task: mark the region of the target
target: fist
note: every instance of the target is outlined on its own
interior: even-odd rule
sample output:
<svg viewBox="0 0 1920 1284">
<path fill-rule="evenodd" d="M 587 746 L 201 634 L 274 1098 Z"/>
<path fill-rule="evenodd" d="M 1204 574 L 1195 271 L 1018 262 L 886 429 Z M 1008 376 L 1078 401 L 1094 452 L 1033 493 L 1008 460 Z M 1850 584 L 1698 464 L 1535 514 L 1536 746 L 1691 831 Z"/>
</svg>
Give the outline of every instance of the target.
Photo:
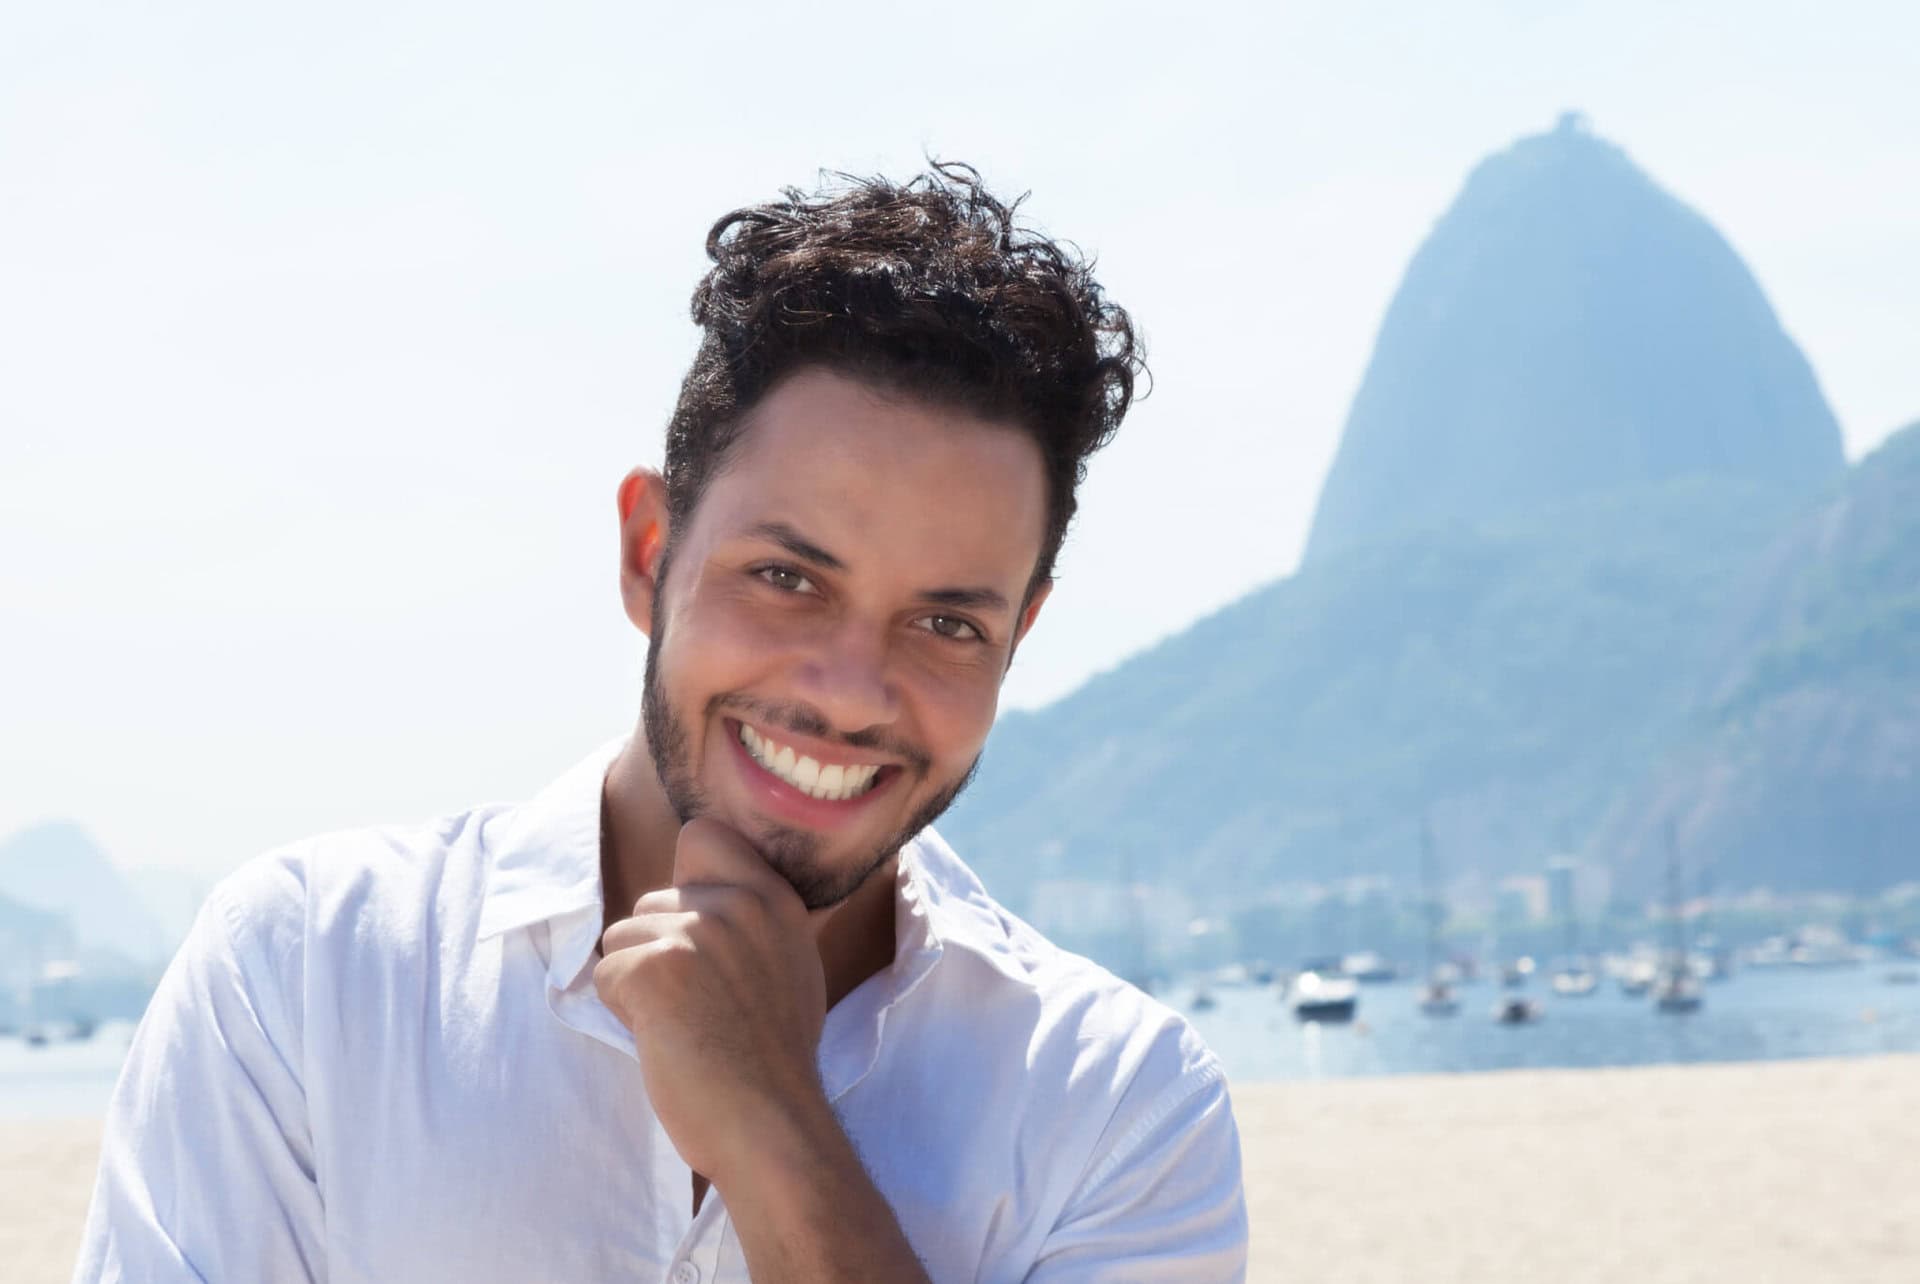
<svg viewBox="0 0 1920 1284">
<path fill-rule="evenodd" d="M 724 1189 L 724 1173 L 747 1158 L 756 1140 L 798 1118 L 827 1109 L 817 1072 L 817 1050 L 826 1012 L 826 986 L 805 903 L 740 834 L 720 822 L 700 817 L 683 826 L 676 847 L 674 886 L 641 896 L 632 915 L 607 930 L 593 981 L 602 1000 L 632 1033 L 651 1105 L 685 1162 Z"/>
</svg>

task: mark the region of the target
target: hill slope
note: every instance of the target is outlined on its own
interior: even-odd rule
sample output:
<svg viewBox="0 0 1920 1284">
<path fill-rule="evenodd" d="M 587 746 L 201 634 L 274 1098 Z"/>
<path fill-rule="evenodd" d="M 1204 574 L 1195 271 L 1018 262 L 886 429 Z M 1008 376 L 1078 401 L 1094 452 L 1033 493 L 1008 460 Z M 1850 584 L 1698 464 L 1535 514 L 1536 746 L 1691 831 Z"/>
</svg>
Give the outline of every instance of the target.
<svg viewBox="0 0 1920 1284">
<path fill-rule="evenodd" d="M 1844 487 L 1809 510 L 1752 563 L 1727 626 L 1728 655 L 1715 666 L 1702 717 L 1659 767 L 1625 794 L 1597 841 L 1627 869 L 1649 869 L 1656 860 L 1654 836 L 1671 817 L 1697 862 L 1740 871 L 1747 881 L 1871 891 L 1920 875 L 1920 426 L 1918 422 L 1896 435 L 1855 469 Z"/>
<path fill-rule="evenodd" d="M 1458 529 L 1413 542 L 1352 550 L 1257 592 L 1039 713 L 1008 716 L 995 731 L 976 785 L 944 828 L 1015 905 L 1036 881 L 1061 877 L 1138 878 L 1234 895 L 1278 881 L 1358 872 L 1415 873 L 1418 819 L 1428 813 L 1455 869 L 1535 869 L 1548 851 L 1581 847 L 1631 783 L 1702 713 L 1743 581 L 1730 573 L 1778 530 L 1792 501 L 1758 483 L 1694 478 L 1587 500 L 1546 522 Z"/>
</svg>

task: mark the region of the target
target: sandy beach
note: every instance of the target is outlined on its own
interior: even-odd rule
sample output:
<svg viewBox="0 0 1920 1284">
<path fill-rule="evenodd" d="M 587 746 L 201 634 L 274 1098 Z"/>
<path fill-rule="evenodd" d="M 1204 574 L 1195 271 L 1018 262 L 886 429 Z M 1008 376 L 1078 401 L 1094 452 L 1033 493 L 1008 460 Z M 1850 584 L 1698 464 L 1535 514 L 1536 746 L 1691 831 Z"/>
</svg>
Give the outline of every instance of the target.
<svg viewBox="0 0 1920 1284">
<path fill-rule="evenodd" d="M 1549 1284 L 1619 1281 L 1635 1284 L 1911 1283 L 1920 1271 L 1920 1056 L 1762 1064 L 1431 1076 L 1238 1086 L 1234 1095 L 1243 1135 L 1255 1282 Z M 0 1258 L 8 1284 L 50 1284 L 68 1279 L 94 1170 L 100 1124 L 76 1120 L 0 1125 Z"/>
</svg>

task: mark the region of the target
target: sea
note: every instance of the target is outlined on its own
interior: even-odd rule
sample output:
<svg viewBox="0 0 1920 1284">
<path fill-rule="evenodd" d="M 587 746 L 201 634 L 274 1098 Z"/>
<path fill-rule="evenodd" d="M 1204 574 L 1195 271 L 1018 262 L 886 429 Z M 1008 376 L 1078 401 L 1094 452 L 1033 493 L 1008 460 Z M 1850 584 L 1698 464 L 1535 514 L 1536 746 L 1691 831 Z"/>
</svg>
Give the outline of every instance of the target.
<svg viewBox="0 0 1920 1284">
<path fill-rule="evenodd" d="M 1299 1022 L 1273 987 L 1204 987 L 1214 1006 L 1199 1011 L 1197 985 L 1174 985 L 1159 997 L 1186 1013 L 1220 1058 L 1232 1080 L 1251 1082 L 1411 1074 L 1776 1060 L 1920 1051 L 1920 984 L 1897 984 L 1889 978 L 1912 974 L 1911 965 L 1862 965 L 1830 968 L 1780 967 L 1742 971 L 1704 985 L 1702 1006 L 1687 1013 L 1662 1013 L 1648 996 L 1628 997 L 1610 978 L 1585 997 L 1560 997 L 1537 976 L 1525 989 L 1507 989 L 1494 982 L 1459 986 L 1457 1011 L 1451 1016 L 1429 1016 L 1419 1008 L 1422 985 L 1411 979 L 1362 985 L 1353 1021 L 1343 1024 Z M 1523 1025 L 1496 1021 L 1495 1006 L 1516 993 L 1540 1004 L 1541 1018 Z"/>
<path fill-rule="evenodd" d="M 1494 1021 L 1494 1007 L 1512 992 L 1492 983 L 1461 986 L 1457 1013 L 1446 1017 L 1426 1016 L 1418 1006 L 1420 986 L 1410 979 L 1361 986 L 1355 1019 L 1345 1024 L 1298 1023 L 1274 986 L 1175 983 L 1161 989 L 1158 998 L 1187 1014 L 1237 1082 L 1283 1081 L 1383 1075 L 1745 1061 L 1920 1052 L 1920 984 L 1896 984 L 1891 978 L 1908 969 L 1892 964 L 1865 964 L 1851 967 L 1751 969 L 1706 985 L 1702 1007 L 1687 1014 L 1662 1014 L 1647 997 L 1627 998 L 1608 980 L 1586 998 L 1559 998 L 1537 979 L 1521 993 L 1541 1004 L 1543 1016 L 1531 1024 L 1507 1025 Z M 129 1023 L 109 1023 L 86 1041 L 30 1046 L 17 1036 L 0 1036 L 0 1121 L 103 1115 L 134 1030 Z M 1196 1002 L 1203 989 L 1212 1005 Z"/>
</svg>

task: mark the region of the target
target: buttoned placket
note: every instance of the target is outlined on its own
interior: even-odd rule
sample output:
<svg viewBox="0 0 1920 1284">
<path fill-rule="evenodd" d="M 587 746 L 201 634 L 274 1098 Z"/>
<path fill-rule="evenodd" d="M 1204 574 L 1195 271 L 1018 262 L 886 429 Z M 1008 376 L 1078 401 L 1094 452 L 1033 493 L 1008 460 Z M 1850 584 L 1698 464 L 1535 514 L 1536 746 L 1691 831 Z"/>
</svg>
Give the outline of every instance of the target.
<svg viewBox="0 0 1920 1284">
<path fill-rule="evenodd" d="M 745 1284 L 748 1280 L 743 1253 L 737 1250 L 737 1237 L 732 1235 L 723 1200 L 717 1190 L 710 1188 L 688 1230 L 677 1247 L 664 1284 Z M 729 1239 L 735 1240 L 735 1251 L 723 1256 L 723 1248 Z M 689 1172 L 688 1194 L 690 1198 L 692 1176 Z"/>
</svg>

